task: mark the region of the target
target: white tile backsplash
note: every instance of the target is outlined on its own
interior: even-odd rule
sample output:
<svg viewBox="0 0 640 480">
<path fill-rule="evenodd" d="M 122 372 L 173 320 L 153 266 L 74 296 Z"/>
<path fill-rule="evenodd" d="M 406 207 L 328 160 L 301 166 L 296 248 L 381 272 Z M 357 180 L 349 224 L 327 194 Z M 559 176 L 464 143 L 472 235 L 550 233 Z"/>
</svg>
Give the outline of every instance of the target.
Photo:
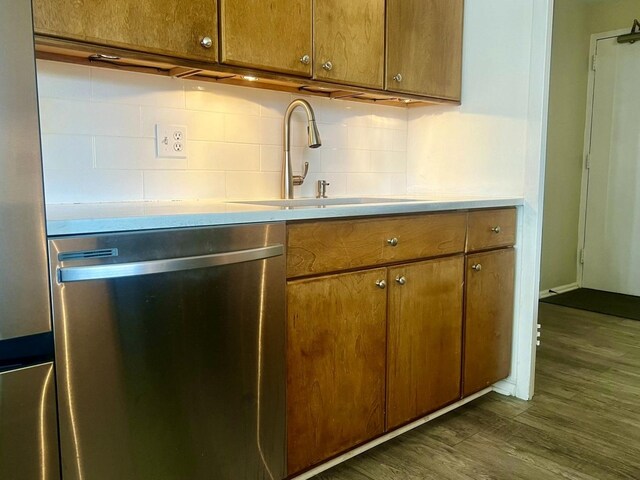
<svg viewBox="0 0 640 480">
<path fill-rule="evenodd" d="M 70 135 L 42 134 L 42 140 L 43 163 L 48 170 L 54 169 L 63 170 L 92 169 L 94 165 L 93 138 L 88 135 Z"/>
<path fill-rule="evenodd" d="M 171 199 L 175 200 L 208 199 L 224 198 L 226 196 L 225 183 L 225 173 L 212 171 L 180 171 L 152 170 L 144 172 L 144 198 L 147 200 L 162 200 Z"/>
<path fill-rule="evenodd" d="M 144 199 L 143 188 L 143 171 L 121 170 L 84 169 L 49 169 L 45 167 L 45 174 L 46 198 L 48 203 L 78 203 L 101 202 L 139 201 Z"/>
<path fill-rule="evenodd" d="M 407 113 L 405 109 L 226 85 L 38 60 L 38 74 L 46 196 L 49 203 L 85 203 L 96 202 L 217 198 L 259 198 L 279 196 L 283 135 L 282 119 L 288 103 L 296 97 L 305 97 L 314 108 L 323 146 L 313 150 L 306 147 L 307 137 L 305 116 L 299 111 L 292 118 L 291 137 L 292 166 L 295 173 L 300 173 L 306 160 L 310 165 L 307 183 L 296 190 L 296 197 L 314 196 L 317 179 L 330 181 L 329 195 L 373 194 L 406 194 Z M 187 125 L 187 159 L 156 158 L 155 127 L 158 122 Z"/>
</svg>

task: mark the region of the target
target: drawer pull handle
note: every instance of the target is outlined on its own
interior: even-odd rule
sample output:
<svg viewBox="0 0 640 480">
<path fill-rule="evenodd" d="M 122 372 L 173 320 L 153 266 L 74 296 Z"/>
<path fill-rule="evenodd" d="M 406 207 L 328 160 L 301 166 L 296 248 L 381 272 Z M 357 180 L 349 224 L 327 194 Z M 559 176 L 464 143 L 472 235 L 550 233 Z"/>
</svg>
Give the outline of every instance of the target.
<svg viewBox="0 0 640 480">
<path fill-rule="evenodd" d="M 200 41 L 200 45 L 204 48 L 209 49 L 212 47 L 213 43 L 212 38 L 207 36 L 204 36 Z"/>
<path fill-rule="evenodd" d="M 480 263 L 472 265 L 472 268 L 474 271 L 479 272 L 482 270 L 482 265 Z"/>
<path fill-rule="evenodd" d="M 501 228 L 500 226 L 496 226 L 491 228 L 491 231 L 497 234 L 499 234 L 501 232 Z"/>
<path fill-rule="evenodd" d="M 381 289 L 385 289 L 386 287 L 386 281 L 384 280 L 377 280 L 376 282 L 376 286 Z"/>
<path fill-rule="evenodd" d="M 394 237 L 395 238 L 388 239 L 387 242 L 390 246 L 394 247 L 398 245 L 398 239 Z"/>
<path fill-rule="evenodd" d="M 406 284 L 406 280 L 405 276 L 400 276 L 400 275 L 396 277 L 395 281 L 400 285 L 404 285 Z"/>
</svg>

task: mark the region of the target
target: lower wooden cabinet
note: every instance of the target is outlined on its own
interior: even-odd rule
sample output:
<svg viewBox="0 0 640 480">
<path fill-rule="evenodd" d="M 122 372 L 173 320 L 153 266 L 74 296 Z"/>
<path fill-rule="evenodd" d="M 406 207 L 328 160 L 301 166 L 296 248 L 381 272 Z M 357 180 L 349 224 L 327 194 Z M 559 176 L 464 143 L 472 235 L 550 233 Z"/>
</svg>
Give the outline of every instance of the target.
<svg viewBox="0 0 640 480">
<path fill-rule="evenodd" d="M 299 223 L 288 226 L 287 400 L 288 474 L 293 475 L 476 392 L 510 375 L 513 314 L 515 254 L 513 248 L 503 248 L 515 239 L 515 209 L 468 212 L 471 219 L 467 224 L 467 212 Z M 349 269 L 348 273 L 329 273 Z"/>
<path fill-rule="evenodd" d="M 466 285 L 464 345 L 463 396 L 468 396 L 508 376 L 510 372 L 511 358 L 515 270 L 515 253 L 513 247 L 487 252 L 467 255 L 466 264 Z"/>
<path fill-rule="evenodd" d="M 409 421 L 422 416 L 458 399 L 460 395 L 464 256 L 456 256 L 389 268 L 389 287 L 387 398 L 387 429 L 391 429 Z"/>
<path fill-rule="evenodd" d="M 293 474 L 384 432 L 386 333 L 386 291 L 379 282 L 386 281 L 386 268 L 380 268 L 361 272 L 333 275 L 306 280 L 288 282 L 287 396 L 288 474 Z"/>
</svg>

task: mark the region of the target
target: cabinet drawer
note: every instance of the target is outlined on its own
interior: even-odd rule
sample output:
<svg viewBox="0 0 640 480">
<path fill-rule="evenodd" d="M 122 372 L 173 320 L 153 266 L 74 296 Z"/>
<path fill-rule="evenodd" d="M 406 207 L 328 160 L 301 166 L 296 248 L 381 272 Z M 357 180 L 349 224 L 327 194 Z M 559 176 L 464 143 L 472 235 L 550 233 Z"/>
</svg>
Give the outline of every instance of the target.
<svg viewBox="0 0 640 480">
<path fill-rule="evenodd" d="M 452 254 L 462 252 L 464 248 L 465 231 L 467 214 L 463 212 L 413 215 L 408 216 L 309 222 L 288 225 L 287 274 L 288 278 L 343 270 L 407 260 Z"/>
<path fill-rule="evenodd" d="M 511 246 L 515 244 L 516 234 L 516 208 L 504 208 L 502 209 L 479 210 L 470 212 L 468 220 L 467 251 L 475 251 L 499 247 Z"/>
</svg>

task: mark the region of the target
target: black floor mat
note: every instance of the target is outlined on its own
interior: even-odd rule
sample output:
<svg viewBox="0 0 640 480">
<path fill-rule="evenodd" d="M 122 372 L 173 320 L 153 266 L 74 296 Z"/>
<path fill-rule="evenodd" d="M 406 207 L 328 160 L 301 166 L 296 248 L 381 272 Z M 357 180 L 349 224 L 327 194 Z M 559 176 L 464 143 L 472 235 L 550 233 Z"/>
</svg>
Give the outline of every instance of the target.
<svg viewBox="0 0 640 480">
<path fill-rule="evenodd" d="M 583 288 L 564 293 L 551 296 L 540 300 L 541 302 L 601 313 L 636 320 L 640 320 L 640 297 L 596 290 Z"/>
</svg>

